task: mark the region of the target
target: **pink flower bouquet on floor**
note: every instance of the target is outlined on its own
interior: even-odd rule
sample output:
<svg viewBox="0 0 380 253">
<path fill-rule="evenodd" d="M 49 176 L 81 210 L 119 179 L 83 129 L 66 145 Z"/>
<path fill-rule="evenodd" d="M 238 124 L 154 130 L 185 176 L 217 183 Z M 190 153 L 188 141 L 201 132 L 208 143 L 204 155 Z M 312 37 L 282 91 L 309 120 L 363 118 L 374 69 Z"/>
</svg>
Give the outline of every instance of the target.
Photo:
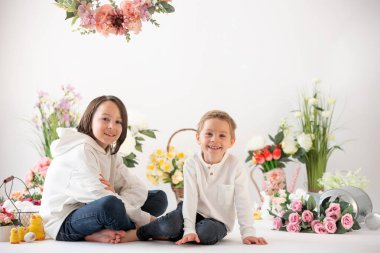
<svg viewBox="0 0 380 253">
<path fill-rule="evenodd" d="M 273 221 L 273 228 L 280 231 L 297 232 L 312 232 L 320 234 L 335 234 L 333 233 L 342 234 L 354 230 L 360 229 L 360 226 L 356 220 L 352 205 L 338 198 L 333 201 L 323 202 L 318 211 L 316 211 L 316 203 L 313 197 L 309 196 L 306 202 L 305 198 L 295 199 L 289 204 L 285 204 L 283 210 L 279 215 L 272 213 L 275 217 Z"/>
</svg>

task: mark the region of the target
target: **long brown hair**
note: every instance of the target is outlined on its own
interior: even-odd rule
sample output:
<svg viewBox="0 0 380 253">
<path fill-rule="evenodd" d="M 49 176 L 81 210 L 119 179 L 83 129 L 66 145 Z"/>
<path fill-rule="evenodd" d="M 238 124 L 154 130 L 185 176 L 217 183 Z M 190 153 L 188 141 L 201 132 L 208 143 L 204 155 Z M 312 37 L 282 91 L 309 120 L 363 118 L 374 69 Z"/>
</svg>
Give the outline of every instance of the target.
<svg viewBox="0 0 380 253">
<path fill-rule="evenodd" d="M 122 122 L 122 132 L 120 136 L 116 142 L 116 145 L 111 146 L 111 154 L 116 154 L 124 141 L 126 139 L 128 127 L 128 118 L 127 111 L 125 106 L 121 100 L 115 96 L 109 95 L 105 95 L 97 97 L 90 102 L 81 118 L 81 119 L 77 128 L 78 132 L 86 134 L 90 136 L 95 140 L 97 140 L 93 134 L 92 129 L 92 120 L 95 113 L 98 108 L 103 102 L 110 101 L 114 102 L 116 104 L 120 111 Z"/>
</svg>

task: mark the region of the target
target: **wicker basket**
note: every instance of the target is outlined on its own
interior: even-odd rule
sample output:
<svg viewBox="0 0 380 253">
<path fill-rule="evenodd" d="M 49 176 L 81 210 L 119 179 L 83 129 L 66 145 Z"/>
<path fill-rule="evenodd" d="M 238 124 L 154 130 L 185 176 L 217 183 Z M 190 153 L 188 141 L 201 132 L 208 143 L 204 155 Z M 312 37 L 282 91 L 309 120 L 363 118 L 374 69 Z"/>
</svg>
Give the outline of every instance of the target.
<svg viewBox="0 0 380 253">
<path fill-rule="evenodd" d="M 175 196 L 177 203 L 181 201 L 183 201 L 184 193 L 184 188 L 178 188 L 173 184 L 171 184 L 171 187 L 175 195 Z M 171 142 L 175 135 L 176 135 L 181 132 L 190 131 L 195 131 L 196 133 L 196 129 L 190 128 L 183 128 L 178 130 L 171 135 L 167 144 L 166 151 L 169 152 L 170 148 L 170 146 Z"/>
<path fill-rule="evenodd" d="M 18 221 L 14 224 L 17 225 L 21 225 L 25 227 L 29 226 L 30 223 L 30 219 L 32 215 L 38 213 L 36 212 L 23 212 L 19 209 L 16 206 L 14 202 L 11 198 L 10 196 L 12 192 L 12 189 L 15 178 L 16 179 L 21 182 L 29 193 L 31 196 L 29 189 L 23 180 L 17 177 L 13 176 L 9 176 L 3 180 L 2 187 L 4 184 L 4 191 L 6 196 L 11 202 L 17 212 L 16 216 Z M 8 192 L 7 187 L 6 188 L 7 183 L 11 183 L 11 186 Z"/>
</svg>

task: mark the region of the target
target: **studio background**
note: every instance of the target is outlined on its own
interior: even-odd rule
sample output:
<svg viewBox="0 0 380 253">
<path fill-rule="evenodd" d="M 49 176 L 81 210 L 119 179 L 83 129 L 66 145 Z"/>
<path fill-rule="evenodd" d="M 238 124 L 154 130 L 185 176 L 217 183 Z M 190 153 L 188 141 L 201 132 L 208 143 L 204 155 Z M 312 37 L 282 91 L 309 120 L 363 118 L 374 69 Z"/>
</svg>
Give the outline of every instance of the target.
<svg viewBox="0 0 380 253">
<path fill-rule="evenodd" d="M 39 159 L 39 154 L 34 147 L 35 137 L 30 121 L 34 114 L 38 91 L 44 90 L 57 99 L 61 94 L 60 85 L 72 84 L 83 97 L 77 108 L 81 113 L 94 97 L 105 94 L 112 94 L 121 98 L 129 109 L 137 111 L 145 116 L 151 128 L 159 130 L 156 140 L 147 140 L 143 146 L 144 152 L 139 155 L 139 166 L 132 170 L 152 188 L 145 176 L 149 153 L 158 148 L 165 148 L 169 137 L 176 130 L 186 127 L 195 127 L 202 114 L 211 109 L 226 110 L 237 122 L 236 143 L 231 151 L 244 161 L 246 157 L 246 144 L 252 136 L 274 134 L 282 117 L 287 117 L 291 123 L 292 116 L 290 112 L 298 107 L 298 100 L 300 92 L 312 90 L 311 81 L 316 77 L 322 79 L 321 88 L 323 92 L 336 98 L 337 102 L 334 119 L 336 144 L 344 143 L 343 152 L 335 151 L 329 160 L 328 171 L 362 169 L 362 174 L 370 180 L 367 190 L 376 210 L 380 212 L 379 157 L 380 102 L 378 98 L 380 75 L 380 0 L 324 0 L 320 1 L 302 0 L 294 1 L 270 0 L 265 1 L 247 0 L 226 1 L 174 0 L 175 13 L 156 17 L 161 26 L 157 28 L 148 23 L 144 23 L 142 32 L 127 43 L 123 37 L 110 36 L 106 38 L 98 34 L 86 36 L 71 32 L 70 21 L 65 21 L 65 12 L 53 5 L 54 0 L 44 1 L 1 0 L 0 22 L 0 85 L 1 144 L 0 179 L 13 175 L 24 178 L 27 172 Z M 196 150 L 197 146 L 190 133 L 186 133 L 174 140 L 173 145 L 185 151 Z M 174 208 L 175 200 L 169 185 L 158 185 L 169 194 L 170 209 Z M 303 167 L 297 185 L 305 188 L 306 175 Z M 252 187 L 252 198 L 258 202 L 258 196 Z M 290 163 L 288 177 L 292 174 L 295 166 Z M 261 176 L 258 172 L 256 178 L 260 185 Z"/>
</svg>

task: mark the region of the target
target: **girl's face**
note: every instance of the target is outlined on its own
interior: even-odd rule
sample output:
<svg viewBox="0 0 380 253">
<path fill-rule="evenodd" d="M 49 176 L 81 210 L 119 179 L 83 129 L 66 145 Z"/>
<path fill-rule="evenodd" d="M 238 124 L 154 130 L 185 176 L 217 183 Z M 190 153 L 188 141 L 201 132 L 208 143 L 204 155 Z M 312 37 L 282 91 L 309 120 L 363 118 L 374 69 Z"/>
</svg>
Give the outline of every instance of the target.
<svg viewBox="0 0 380 253">
<path fill-rule="evenodd" d="M 201 147 L 203 158 L 206 163 L 213 164 L 219 163 L 223 158 L 224 155 L 228 148 L 229 148 L 234 144 L 235 140 L 232 138 L 228 122 L 216 118 L 212 118 L 205 121 L 203 128 L 200 133 L 196 135 L 197 141 Z"/>
<path fill-rule="evenodd" d="M 97 109 L 93 117 L 92 122 L 92 132 L 95 137 L 96 142 L 103 148 L 106 150 L 108 146 L 114 143 L 120 136 L 122 132 L 122 119 L 120 115 L 120 111 L 118 107 L 114 102 L 110 101 L 106 101 L 101 103 Z"/>
</svg>

